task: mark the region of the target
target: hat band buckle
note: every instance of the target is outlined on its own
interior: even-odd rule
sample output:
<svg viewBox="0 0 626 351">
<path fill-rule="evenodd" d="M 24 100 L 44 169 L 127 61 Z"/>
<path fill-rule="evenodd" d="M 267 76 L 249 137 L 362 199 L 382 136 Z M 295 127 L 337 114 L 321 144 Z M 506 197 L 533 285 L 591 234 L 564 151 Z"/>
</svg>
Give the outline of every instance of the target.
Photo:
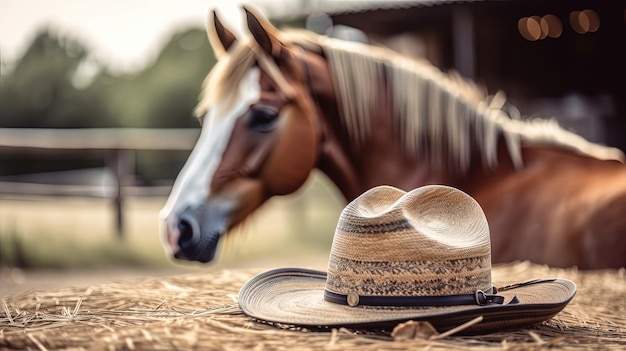
<svg viewBox="0 0 626 351">
<path fill-rule="evenodd" d="M 487 293 L 481 290 L 477 290 L 473 293 L 438 296 L 361 296 L 353 292 L 346 294 L 336 293 L 325 289 L 324 294 L 324 299 L 329 302 L 345 305 L 353 307 L 360 305 L 369 306 L 390 306 L 413 307 L 440 307 L 462 305 L 475 305 L 482 306 L 494 304 L 504 304 L 504 296 L 492 294 L 494 287 L 487 289 Z M 515 303 L 516 299 L 510 302 Z"/>
</svg>

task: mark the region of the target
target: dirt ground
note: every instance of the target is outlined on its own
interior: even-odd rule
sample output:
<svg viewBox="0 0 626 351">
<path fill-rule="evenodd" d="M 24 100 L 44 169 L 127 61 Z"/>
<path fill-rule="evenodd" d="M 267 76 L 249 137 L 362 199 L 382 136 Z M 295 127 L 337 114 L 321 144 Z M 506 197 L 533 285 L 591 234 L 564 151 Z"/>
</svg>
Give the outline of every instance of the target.
<svg viewBox="0 0 626 351">
<path fill-rule="evenodd" d="M 178 274 L 186 271 L 179 269 L 151 269 L 132 267 L 125 267 L 123 268 L 93 269 L 67 269 L 69 270 L 51 269 L 24 270 L 17 268 L 6 268 L 0 271 L 0 297 L 28 292 L 38 290 L 51 290 L 70 287 L 78 287 L 101 284 L 112 282 L 134 281 L 140 279 L 167 276 Z"/>
<path fill-rule="evenodd" d="M 31 269 L 27 270 L 16 268 L 6 268 L 0 269 L 0 298 L 32 291 L 49 291 L 64 288 L 75 288 L 112 283 L 124 283 L 138 281 L 153 278 L 168 277 L 187 274 L 204 272 L 208 273 L 230 268 L 245 269 L 251 268 L 260 270 L 281 267 L 302 267 L 325 270 L 327 262 L 327 254 L 314 254 L 289 258 L 265 259 L 239 263 L 239 264 L 227 262 L 201 266 L 197 265 L 191 266 L 184 265 L 161 268 L 131 267 L 117 267 L 82 269 L 78 268 L 66 269 Z"/>
</svg>

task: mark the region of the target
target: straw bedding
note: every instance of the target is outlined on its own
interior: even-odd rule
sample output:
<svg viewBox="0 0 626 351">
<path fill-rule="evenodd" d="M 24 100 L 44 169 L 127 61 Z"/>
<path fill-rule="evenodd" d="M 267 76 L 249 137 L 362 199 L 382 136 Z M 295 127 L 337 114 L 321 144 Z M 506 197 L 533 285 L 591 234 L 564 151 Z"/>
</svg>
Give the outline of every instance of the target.
<svg viewBox="0 0 626 351">
<path fill-rule="evenodd" d="M 521 262 L 513 264 L 494 266 L 494 282 L 503 284 L 539 277 L 559 277 L 571 279 L 579 286 L 577 296 L 560 314 L 542 324 L 521 330 L 501 332 L 482 336 L 450 336 L 429 339 L 393 340 L 389 331 L 373 331 L 338 329 L 323 331 L 308 331 L 286 326 L 272 326 L 254 321 L 241 313 L 236 302 L 236 295 L 241 285 L 259 270 L 225 270 L 106 284 L 81 288 L 69 288 L 51 291 L 41 291 L 5 297 L 0 302 L 0 350 L 161 350 L 184 349 L 213 350 L 371 350 L 375 349 L 402 350 L 426 347 L 431 350 L 459 349 L 464 350 L 595 349 L 626 349 L 626 273 L 624 269 L 590 272 L 556 269 Z"/>
</svg>

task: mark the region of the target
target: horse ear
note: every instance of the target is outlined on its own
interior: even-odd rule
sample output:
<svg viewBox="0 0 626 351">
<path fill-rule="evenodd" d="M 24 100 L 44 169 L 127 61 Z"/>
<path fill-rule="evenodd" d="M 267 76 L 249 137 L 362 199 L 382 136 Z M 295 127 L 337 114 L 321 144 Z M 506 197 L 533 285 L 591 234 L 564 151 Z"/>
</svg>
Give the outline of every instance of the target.
<svg viewBox="0 0 626 351">
<path fill-rule="evenodd" d="M 245 5 L 243 8 L 246 14 L 248 28 L 253 37 L 263 50 L 271 56 L 277 58 L 280 54 L 283 44 L 278 38 L 277 29 L 266 19 L 262 16 L 257 14 Z"/>
<path fill-rule="evenodd" d="M 235 43 L 237 39 L 233 33 L 225 27 L 219 19 L 216 11 L 214 9 L 208 18 L 207 27 L 207 32 L 209 40 L 215 54 L 218 59 L 224 55 L 225 55 L 229 48 Z"/>
</svg>

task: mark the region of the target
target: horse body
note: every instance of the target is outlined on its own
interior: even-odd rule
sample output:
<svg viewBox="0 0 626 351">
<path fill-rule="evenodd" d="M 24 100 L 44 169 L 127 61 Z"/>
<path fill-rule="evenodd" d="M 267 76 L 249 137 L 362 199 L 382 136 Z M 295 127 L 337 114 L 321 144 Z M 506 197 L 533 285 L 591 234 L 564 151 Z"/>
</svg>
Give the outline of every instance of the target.
<svg viewBox="0 0 626 351">
<path fill-rule="evenodd" d="M 363 45 L 329 41 L 321 37 L 297 36 L 289 39 L 252 11 L 245 10 L 252 40 L 239 40 L 223 26 L 215 14 L 209 21 L 209 38 L 219 59 L 207 80 L 207 93 L 197 109 L 204 118 L 203 133 L 176 182 L 162 214 L 165 246 L 175 257 L 206 262 L 213 258 L 219 239 L 272 196 L 288 194 L 298 189 L 316 167 L 330 178 L 348 202 L 374 186 L 385 184 L 408 190 L 427 184 L 446 184 L 463 190 L 478 201 L 487 216 L 492 236 L 492 259 L 493 263 L 526 260 L 562 267 L 598 268 L 626 266 L 626 236 L 622 234 L 626 224 L 626 169 L 621 152 L 590 143 L 550 123 L 531 123 L 512 118 L 502 109 L 503 103 L 499 95 L 488 101 L 474 86 L 454 77 L 448 77 L 429 65 L 396 58 L 384 50 L 368 47 L 368 53 L 359 53 Z"/>
<path fill-rule="evenodd" d="M 582 269 L 620 267 L 625 265 L 623 254 L 626 242 L 621 228 L 626 228 L 626 222 L 620 214 L 626 206 L 626 202 L 620 199 L 626 192 L 626 171 L 621 163 L 614 161 L 603 161 L 557 149 L 524 147 L 522 152 L 525 163 L 525 168 L 499 167 L 493 175 L 487 174 L 474 182 L 459 186 L 475 197 L 485 211 L 492 233 L 492 252 L 493 262 L 507 262 L 513 260 L 529 260 L 557 267 L 577 266 Z M 609 228 L 607 223 L 612 223 L 615 227 Z M 510 176 L 504 176 L 508 171 Z"/>
</svg>

